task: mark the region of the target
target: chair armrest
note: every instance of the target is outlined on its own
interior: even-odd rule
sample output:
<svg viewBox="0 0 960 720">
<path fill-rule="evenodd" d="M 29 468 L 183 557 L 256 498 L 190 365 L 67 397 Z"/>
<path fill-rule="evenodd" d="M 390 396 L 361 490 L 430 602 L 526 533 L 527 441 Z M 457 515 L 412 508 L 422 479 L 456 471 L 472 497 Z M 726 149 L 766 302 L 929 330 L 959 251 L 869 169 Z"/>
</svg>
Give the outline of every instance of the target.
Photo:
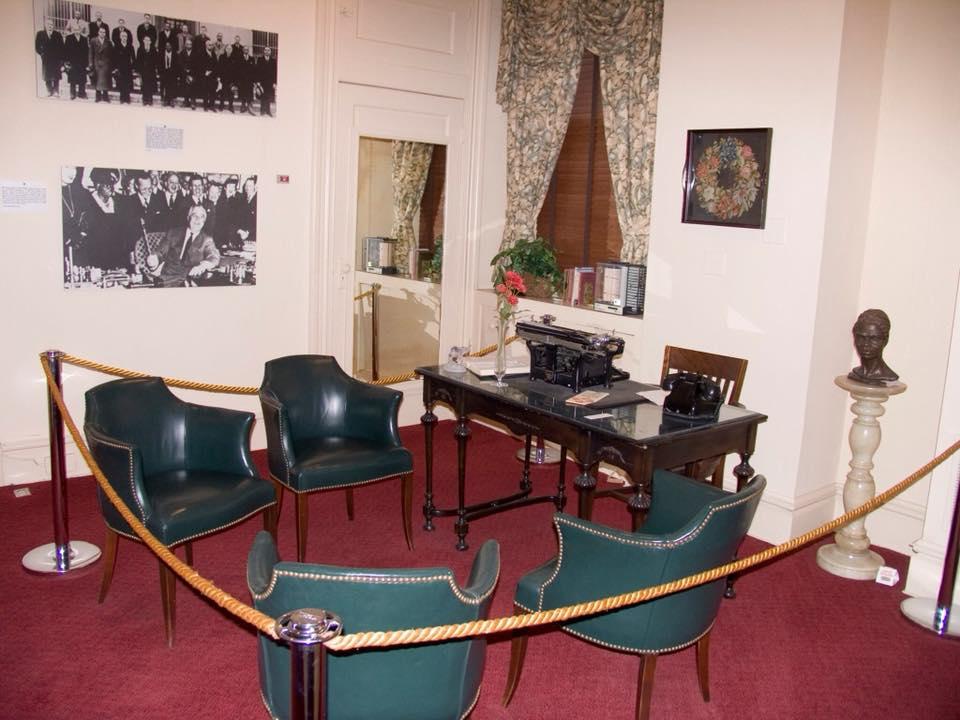
<svg viewBox="0 0 960 720">
<path fill-rule="evenodd" d="M 653 474 L 653 491 L 650 510 L 643 527 L 644 533 L 660 536 L 678 531 L 688 523 L 700 509 L 715 500 L 730 494 L 708 483 L 692 479 L 672 472 L 660 470 Z"/>
<path fill-rule="evenodd" d="M 496 540 L 491 539 L 484 542 L 474 559 L 467 583 L 462 589 L 464 594 L 475 599 L 483 598 L 492 593 L 498 581 L 500 570 L 500 556 L 499 545 Z"/>
<path fill-rule="evenodd" d="M 250 435 L 254 420 L 253 413 L 236 410 L 188 403 L 186 409 L 186 466 L 191 469 L 211 470 L 253 477 L 257 475 L 250 451 Z"/>
<path fill-rule="evenodd" d="M 344 425 L 352 436 L 365 438 L 371 441 L 393 447 L 401 446 L 399 434 L 398 417 L 399 409 L 403 396 L 401 392 L 392 388 L 368 384 L 351 378 L 345 410 Z"/>
<path fill-rule="evenodd" d="M 88 425 L 84 428 L 87 441 L 94 458 L 113 489 L 137 518 L 144 523 L 153 515 L 153 509 L 143 484 L 143 466 L 141 454 L 137 447 L 109 436 Z M 102 496 L 103 509 L 113 508 L 112 502 Z"/>
<path fill-rule="evenodd" d="M 669 556 L 671 538 L 619 530 L 557 512 L 554 517 L 560 550 L 552 575 L 546 578 L 540 589 L 540 608 L 548 609 L 629 591 L 659 583 Z"/>
<path fill-rule="evenodd" d="M 267 441 L 269 472 L 280 481 L 288 482 L 289 469 L 297 462 L 289 430 L 290 424 L 286 409 L 274 393 L 268 390 L 261 389 L 259 395 L 263 412 L 264 425 Z"/>
<path fill-rule="evenodd" d="M 272 580 L 274 567 L 279 561 L 279 556 L 273 539 L 269 532 L 261 530 L 256 535 L 248 556 L 247 571 L 247 584 L 252 594 L 259 595 L 265 591 Z"/>
</svg>

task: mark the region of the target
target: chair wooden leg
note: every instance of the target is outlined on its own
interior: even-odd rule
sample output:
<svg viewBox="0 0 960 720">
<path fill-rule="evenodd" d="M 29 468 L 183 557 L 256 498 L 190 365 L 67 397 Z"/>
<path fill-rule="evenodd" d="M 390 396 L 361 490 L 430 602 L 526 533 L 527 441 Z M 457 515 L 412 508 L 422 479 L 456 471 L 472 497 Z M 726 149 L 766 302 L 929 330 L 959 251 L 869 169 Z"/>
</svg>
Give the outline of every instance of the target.
<svg viewBox="0 0 960 720">
<path fill-rule="evenodd" d="M 109 590 L 113 577 L 117 554 L 119 535 L 109 527 L 107 529 L 103 554 L 103 571 L 100 589 L 98 599 L 98 603 L 103 603 Z"/>
<path fill-rule="evenodd" d="M 308 513 L 308 493 L 298 493 L 296 496 L 296 521 L 297 543 L 297 554 L 298 562 L 304 562 L 307 537 Z"/>
<path fill-rule="evenodd" d="M 194 562 L 193 549 L 191 541 L 184 544 L 185 556 L 185 562 L 193 568 Z"/>
<path fill-rule="evenodd" d="M 279 509 L 277 503 L 263 510 L 263 526 L 266 531 L 270 533 L 275 543 L 277 542 L 278 513 Z"/>
<path fill-rule="evenodd" d="M 652 653 L 640 655 L 640 663 L 636 707 L 636 714 L 637 720 L 647 720 L 649 715 L 654 673 L 656 668 L 657 654 Z"/>
<path fill-rule="evenodd" d="M 502 704 L 505 708 L 511 701 L 519 681 L 526 653 L 528 639 L 528 635 L 523 631 L 518 631 L 513 637 L 511 643 L 511 651 L 509 668 L 507 681 L 502 699 Z M 514 615 L 521 614 L 524 612 L 521 608 L 514 607 Z"/>
<path fill-rule="evenodd" d="M 403 528 L 406 544 L 409 550 L 413 550 L 414 546 L 412 532 L 412 505 L 413 483 L 413 477 L 412 473 L 407 473 L 401 477 L 401 504 Z"/>
<path fill-rule="evenodd" d="M 174 643 L 175 614 L 176 606 L 175 598 L 176 580 L 176 574 L 161 560 L 159 563 L 161 595 L 165 632 L 168 647 L 172 648 Z"/>
<path fill-rule="evenodd" d="M 709 643 L 710 633 L 708 630 L 698 641 L 696 645 L 696 650 L 698 674 L 698 679 L 701 693 L 705 702 L 709 702 L 710 698 L 709 687 Z"/>
<path fill-rule="evenodd" d="M 279 521 L 279 519 L 282 509 L 284 485 L 271 476 L 270 478 L 274 485 L 276 504 L 276 515 Z"/>
<path fill-rule="evenodd" d="M 353 488 L 346 488 L 346 505 L 348 520 L 353 521 L 354 519 L 354 505 Z"/>
</svg>

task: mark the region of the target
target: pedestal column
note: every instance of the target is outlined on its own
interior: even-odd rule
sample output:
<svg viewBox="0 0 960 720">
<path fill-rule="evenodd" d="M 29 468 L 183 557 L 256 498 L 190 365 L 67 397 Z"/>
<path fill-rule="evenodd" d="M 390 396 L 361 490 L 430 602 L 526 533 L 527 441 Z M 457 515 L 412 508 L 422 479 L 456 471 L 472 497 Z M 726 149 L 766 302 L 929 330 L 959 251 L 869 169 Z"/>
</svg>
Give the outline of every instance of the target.
<svg viewBox="0 0 960 720">
<path fill-rule="evenodd" d="M 876 493 L 874 480 L 871 471 L 874 466 L 873 457 L 881 442 L 881 431 L 878 419 L 885 411 L 883 405 L 889 397 L 904 392 L 908 387 L 902 382 L 893 382 L 883 385 L 870 385 L 853 380 L 845 376 L 838 376 L 835 380 L 836 385 L 849 392 L 854 401 L 851 407 L 854 418 L 848 435 L 852 457 L 843 492 L 843 504 L 845 513 L 873 498 Z M 820 547 L 817 554 L 817 563 L 823 569 L 838 576 L 860 580 L 874 580 L 878 569 L 885 564 L 883 558 L 870 550 L 870 541 L 865 529 L 865 517 L 850 522 L 835 533 L 835 543 Z"/>
</svg>

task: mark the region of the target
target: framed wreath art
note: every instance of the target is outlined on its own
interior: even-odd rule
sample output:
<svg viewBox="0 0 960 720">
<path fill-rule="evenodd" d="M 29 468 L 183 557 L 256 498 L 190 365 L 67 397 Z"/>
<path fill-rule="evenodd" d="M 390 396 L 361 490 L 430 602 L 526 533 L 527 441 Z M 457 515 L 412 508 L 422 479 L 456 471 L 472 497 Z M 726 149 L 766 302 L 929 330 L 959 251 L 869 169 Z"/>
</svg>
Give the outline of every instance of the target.
<svg viewBox="0 0 960 720">
<path fill-rule="evenodd" d="M 683 222 L 753 228 L 764 228 L 767 186 L 772 129 L 768 128 L 746 129 L 688 130 L 684 175 Z"/>
</svg>

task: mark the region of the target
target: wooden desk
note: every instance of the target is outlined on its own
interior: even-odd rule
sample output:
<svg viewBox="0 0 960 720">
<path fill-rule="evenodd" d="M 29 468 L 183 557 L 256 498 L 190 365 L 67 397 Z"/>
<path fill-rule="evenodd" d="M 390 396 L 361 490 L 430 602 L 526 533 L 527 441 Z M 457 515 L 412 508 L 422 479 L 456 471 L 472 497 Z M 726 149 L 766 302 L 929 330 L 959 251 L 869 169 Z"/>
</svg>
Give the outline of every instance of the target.
<svg viewBox="0 0 960 720">
<path fill-rule="evenodd" d="M 767 416 L 734 406 L 724 405 L 716 422 L 698 425 L 664 421 L 661 407 L 647 402 L 604 410 L 565 404 L 565 399 L 573 394 L 568 389 L 524 378 L 507 381 L 507 387 L 498 388 L 493 380 L 483 380 L 469 372 L 455 374 L 436 366 L 417 368 L 415 372 L 423 379 L 424 431 L 426 450 L 426 484 L 423 510 L 426 530 L 433 530 L 433 517 L 456 515 L 457 550 L 467 549 L 466 537 L 470 520 L 535 502 L 553 502 L 558 509 L 563 509 L 565 457 L 561 458 L 559 486 L 556 495 L 530 497 L 529 464 L 525 463 L 518 494 L 469 506 L 465 505 L 467 441 L 470 435 L 469 416 L 480 416 L 502 425 L 514 433 L 527 436 L 527 450 L 529 459 L 529 435 L 540 435 L 574 452 L 580 471 L 573 483 L 578 491 L 578 513 L 582 518 L 590 515 L 598 465 L 603 460 L 627 472 L 635 488 L 628 504 L 633 513 L 648 508 L 654 470 L 676 467 L 706 457 L 736 452 L 742 460 L 733 470 L 740 487 L 754 474 L 748 460 L 754 451 L 757 427 Z M 458 463 L 458 503 L 456 509 L 438 509 L 433 502 L 433 430 L 438 418 L 432 411 L 437 402 L 449 406 L 455 414 Z M 606 417 L 589 419 L 600 412 Z"/>
</svg>

